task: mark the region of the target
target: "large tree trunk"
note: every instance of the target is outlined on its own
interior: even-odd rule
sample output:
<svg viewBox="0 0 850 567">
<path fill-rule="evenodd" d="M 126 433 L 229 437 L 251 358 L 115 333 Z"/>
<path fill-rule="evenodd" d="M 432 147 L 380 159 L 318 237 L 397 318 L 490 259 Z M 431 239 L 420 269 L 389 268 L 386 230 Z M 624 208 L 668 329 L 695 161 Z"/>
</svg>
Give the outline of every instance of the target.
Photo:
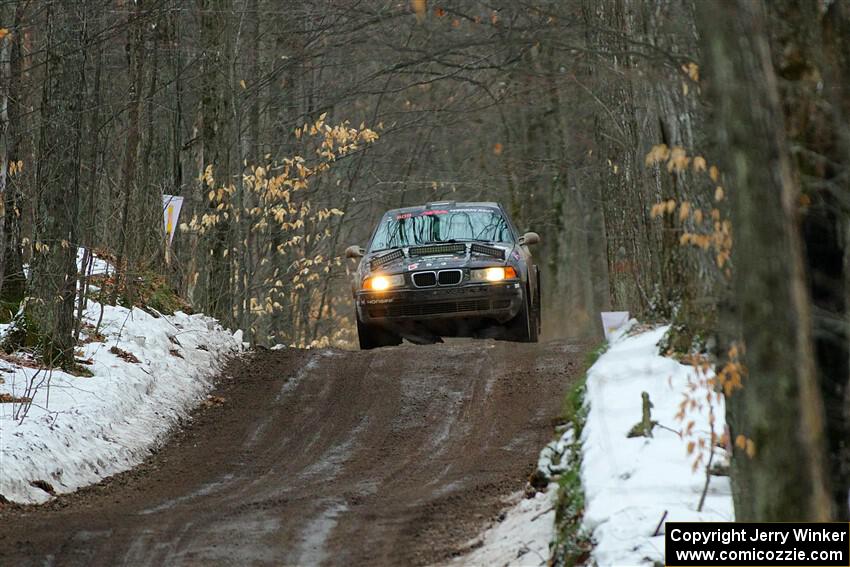
<svg viewBox="0 0 850 567">
<path fill-rule="evenodd" d="M 792 147 L 799 148 L 792 154 L 804 196 L 802 222 L 807 278 L 813 306 L 813 336 L 818 377 L 824 399 L 833 502 L 839 520 L 848 520 L 847 496 L 850 485 L 850 449 L 846 396 L 850 369 L 848 357 L 846 267 L 843 261 L 846 253 L 847 191 L 846 173 L 850 164 L 850 146 L 848 142 L 847 119 L 850 108 L 850 89 L 846 89 L 850 33 L 847 3 L 836 3 L 824 12 L 817 4 L 801 0 L 775 0 L 769 4 L 773 59 L 780 81 L 786 127 Z"/>
<path fill-rule="evenodd" d="M 209 0 L 199 0 L 198 7 L 200 14 L 200 40 L 203 51 L 199 117 L 198 165 L 201 176 L 209 168 L 214 179 L 213 185 L 208 187 L 203 180 L 198 182 L 194 212 L 200 216 L 205 213 L 214 214 L 219 203 L 208 198 L 206 193 L 231 183 L 230 171 L 229 146 L 232 141 L 227 101 L 228 57 L 232 56 L 232 42 L 227 23 L 226 15 L 232 12 L 232 2 L 216 2 Z M 230 261 L 225 255 L 229 240 L 229 226 L 218 225 L 210 228 L 199 240 L 197 250 L 192 260 L 196 286 L 192 288 L 192 300 L 207 313 L 218 318 L 227 318 L 228 324 L 231 317 L 229 286 L 231 281 L 230 274 Z"/>
<path fill-rule="evenodd" d="M 145 23 L 141 21 L 142 9 L 142 1 L 138 0 L 134 12 L 129 18 L 128 27 L 128 36 L 126 48 L 128 71 L 130 78 L 130 84 L 128 96 L 128 128 L 121 172 L 120 189 L 122 193 L 121 214 L 119 224 L 119 239 L 117 249 L 117 271 L 112 299 L 112 303 L 116 302 L 122 278 L 125 285 L 125 299 L 131 306 L 133 302 L 133 278 L 131 264 L 132 258 L 127 254 L 131 206 L 137 183 L 137 164 L 140 142 L 140 117 L 143 74 L 143 27 Z"/>
<path fill-rule="evenodd" d="M 850 87 L 847 82 L 850 75 L 850 6 L 845 2 L 832 2 L 818 23 L 822 31 L 823 69 L 826 86 L 822 93 L 829 105 L 823 123 L 830 126 L 828 139 L 830 160 L 834 165 L 825 172 L 830 202 L 839 206 L 830 210 L 830 218 L 834 224 L 829 228 L 834 236 L 843 238 L 843 242 L 838 242 L 836 248 L 842 248 L 844 257 L 840 264 L 841 276 L 832 278 L 825 297 L 827 327 L 833 331 L 824 334 L 829 342 L 829 356 L 841 358 L 839 364 L 830 367 L 829 358 L 820 359 L 821 368 L 830 369 L 830 377 L 822 382 L 826 399 L 827 425 L 832 466 L 833 498 L 837 509 L 836 520 L 849 521 L 848 496 L 850 489 L 850 388 L 850 357 L 848 341 L 848 311 L 850 288 L 850 227 L 847 211 L 847 184 L 845 175 L 850 167 L 850 130 L 847 126 L 850 115 Z M 834 267 L 822 265 L 826 272 L 834 274 Z M 831 262 L 833 258 L 821 256 L 821 260 Z M 820 298 L 814 297 L 817 306 Z"/>
<path fill-rule="evenodd" d="M 47 364 L 68 366 L 73 363 L 73 338 L 79 184 L 82 104 L 85 84 L 83 51 L 84 15 L 79 12 L 83 7 L 70 3 L 56 3 L 47 9 L 45 30 L 47 45 L 41 116 L 39 151 L 36 178 L 38 193 L 34 230 L 36 250 L 33 257 L 30 290 L 26 313 L 27 331 L 36 338 L 43 358 Z"/>
<path fill-rule="evenodd" d="M 13 83 L 10 63 L 13 40 L 14 36 L 9 37 L 8 30 L 4 30 L 6 35 L 0 39 L 0 214 L 5 208 L 6 194 L 10 172 L 10 158 L 13 151 L 11 140 L 12 127 L 9 118 L 10 91 L 13 87 Z M 0 247 L 0 288 L 1 290 L 5 270 L 4 249 Z M 13 10 L 15 5 L 0 7 L 0 20 L 5 21 L 8 17 L 6 11 L 9 7 Z M 5 242 L 5 223 L 0 223 L 0 242 Z M 5 313 L 0 313 L 0 317 L 4 317 Z"/>
<path fill-rule="evenodd" d="M 11 34 L 7 35 L 3 43 L 3 93 L 2 162 L 0 174 L 0 193 L 2 193 L 2 211 L 0 247 L 0 314 L 0 320 L 7 320 L 16 312 L 25 292 L 26 280 L 23 270 L 23 260 L 21 250 L 21 190 L 16 178 L 20 173 L 12 174 L 12 163 L 17 170 L 17 162 L 22 161 L 19 151 L 21 135 L 20 117 L 21 51 L 21 34 L 24 6 L 22 2 L 15 2 L 14 7 L 14 24 Z"/>
<path fill-rule="evenodd" d="M 737 520 L 746 521 L 828 520 L 832 515 L 825 457 L 823 405 L 818 385 L 812 342 L 812 321 L 806 284 L 797 208 L 799 192 L 789 155 L 775 73 L 771 60 L 763 3 L 740 0 L 722 3 L 698 3 L 699 18 L 705 43 L 703 51 L 708 62 L 709 96 L 715 106 L 720 146 L 726 149 L 724 169 L 728 175 L 733 208 L 735 281 L 738 301 L 733 317 L 746 346 L 745 364 L 748 370 L 743 389 L 730 397 L 729 424 L 733 438 L 743 435 L 754 442 L 755 454 L 751 457 L 736 449 L 732 476 Z"/>
</svg>

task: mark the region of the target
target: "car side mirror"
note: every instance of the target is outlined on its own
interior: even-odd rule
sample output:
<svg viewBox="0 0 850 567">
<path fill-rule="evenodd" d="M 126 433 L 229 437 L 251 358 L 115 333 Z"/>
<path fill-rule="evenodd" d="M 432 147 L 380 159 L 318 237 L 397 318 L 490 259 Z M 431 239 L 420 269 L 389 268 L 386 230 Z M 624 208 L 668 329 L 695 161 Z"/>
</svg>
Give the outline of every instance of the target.
<svg viewBox="0 0 850 567">
<path fill-rule="evenodd" d="M 520 237 L 519 242 L 521 245 L 528 246 L 537 244 L 541 241 L 539 235 L 535 232 L 527 232 L 522 236 Z"/>
<path fill-rule="evenodd" d="M 353 245 L 346 248 L 345 253 L 346 258 L 360 258 L 364 256 L 365 252 L 361 246 Z"/>
</svg>

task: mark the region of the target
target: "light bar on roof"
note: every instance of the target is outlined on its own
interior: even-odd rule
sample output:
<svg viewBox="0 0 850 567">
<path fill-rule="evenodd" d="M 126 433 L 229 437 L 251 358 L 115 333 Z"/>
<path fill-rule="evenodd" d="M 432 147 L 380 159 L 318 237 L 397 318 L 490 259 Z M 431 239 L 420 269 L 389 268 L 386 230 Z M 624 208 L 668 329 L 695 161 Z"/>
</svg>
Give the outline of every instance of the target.
<svg viewBox="0 0 850 567">
<path fill-rule="evenodd" d="M 505 253 L 503 249 L 476 243 L 471 244 L 471 250 L 473 253 L 477 253 L 485 255 L 504 260 L 505 256 Z"/>
<path fill-rule="evenodd" d="M 446 244 L 428 245 L 415 247 L 411 247 L 408 251 L 410 256 L 421 256 L 443 254 L 449 254 L 461 252 L 466 252 L 466 245 L 462 243 L 452 243 L 450 244 Z"/>
<path fill-rule="evenodd" d="M 375 270 L 380 267 L 390 263 L 396 260 L 404 257 L 404 253 L 401 249 L 397 249 L 378 257 L 374 258 L 370 261 L 370 269 L 374 271 Z"/>
</svg>

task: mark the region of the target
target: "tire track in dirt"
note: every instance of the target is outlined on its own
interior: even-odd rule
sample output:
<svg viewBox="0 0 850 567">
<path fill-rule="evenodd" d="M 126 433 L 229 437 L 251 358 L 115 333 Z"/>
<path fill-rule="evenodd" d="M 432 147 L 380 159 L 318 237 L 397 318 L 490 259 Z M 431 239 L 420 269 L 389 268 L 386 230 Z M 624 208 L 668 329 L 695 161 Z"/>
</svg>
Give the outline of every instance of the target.
<svg viewBox="0 0 850 567">
<path fill-rule="evenodd" d="M 505 497 L 523 488 L 541 447 L 549 440 L 564 394 L 583 360 L 583 345 L 559 341 L 531 345 L 488 341 L 453 341 L 424 347 L 408 345 L 365 352 L 284 350 L 256 352 L 230 364 L 213 393 L 227 402 L 197 412 L 192 421 L 140 467 L 39 507 L 7 507 L 0 511 L 0 565 L 64 565 L 429 564 L 463 553 L 470 541 L 500 514 Z"/>
</svg>

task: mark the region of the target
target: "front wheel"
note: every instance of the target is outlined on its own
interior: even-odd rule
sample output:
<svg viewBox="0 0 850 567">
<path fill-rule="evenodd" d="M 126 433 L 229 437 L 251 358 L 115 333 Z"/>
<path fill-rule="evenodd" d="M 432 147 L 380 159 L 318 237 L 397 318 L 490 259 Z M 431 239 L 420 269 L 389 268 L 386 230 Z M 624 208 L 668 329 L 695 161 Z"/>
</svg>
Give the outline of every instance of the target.
<svg viewBox="0 0 850 567">
<path fill-rule="evenodd" d="M 536 315 L 536 310 L 532 310 L 529 306 L 528 299 L 524 299 L 522 307 L 515 317 L 505 324 L 505 339 L 517 342 L 538 342 L 539 319 Z"/>
<path fill-rule="evenodd" d="M 541 291 L 541 282 L 539 268 L 535 265 L 536 279 L 535 302 L 534 312 L 538 336 L 542 333 L 542 314 Z"/>
<path fill-rule="evenodd" d="M 366 324 L 360 321 L 359 317 L 356 317 L 357 328 L 360 350 L 367 350 L 387 346 L 393 346 L 400 345 L 402 341 L 401 337 L 382 327 L 373 325 Z"/>
</svg>

